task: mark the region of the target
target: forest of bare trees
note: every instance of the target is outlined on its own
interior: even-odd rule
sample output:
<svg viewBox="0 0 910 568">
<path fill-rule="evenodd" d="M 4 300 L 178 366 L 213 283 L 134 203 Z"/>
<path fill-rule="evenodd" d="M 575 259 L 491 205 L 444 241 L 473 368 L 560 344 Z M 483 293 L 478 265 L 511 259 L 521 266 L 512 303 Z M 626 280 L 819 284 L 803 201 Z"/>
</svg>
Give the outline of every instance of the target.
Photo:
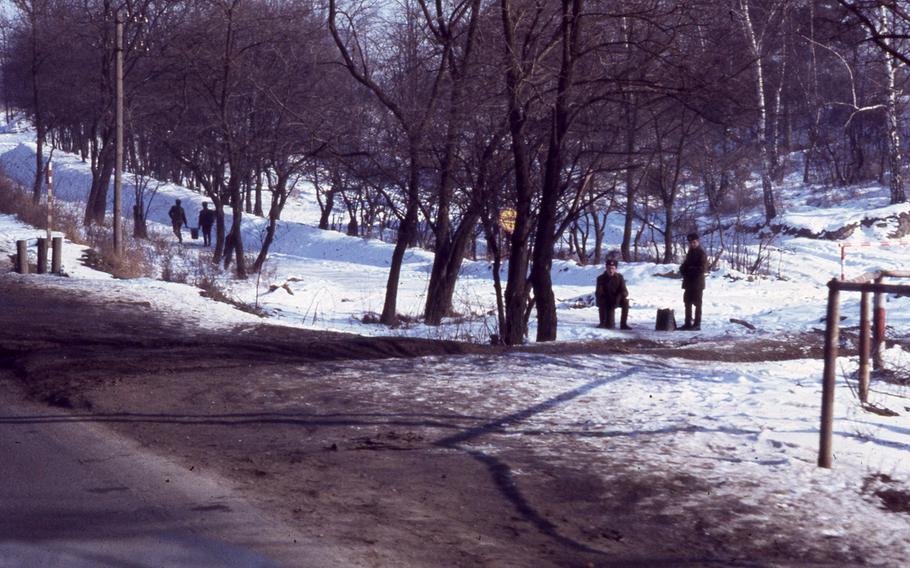
<svg viewBox="0 0 910 568">
<path fill-rule="evenodd" d="M 558 254 L 586 263 L 602 263 L 604 218 L 609 211 L 625 217 L 620 253 L 625 261 L 638 260 L 643 229 L 660 234 L 658 262 L 672 262 L 687 230 L 718 231 L 721 221 L 753 207 L 763 211 L 763 227 L 772 228 L 782 211 L 776 190 L 785 175 L 799 169 L 805 182 L 822 187 L 877 181 L 889 187 L 892 204 L 907 201 L 902 176 L 910 18 L 905 3 L 892 0 L 321 0 L 14 0 L 2 33 L 3 97 L 9 112 L 23 113 L 33 124 L 37 142 L 35 200 L 41 195 L 43 162 L 50 148 L 78 154 L 92 167 L 92 186 L 83 217 L 85 225 L 104 225 L 114 164 L 114 21 L 119 10 L 125 19 L 125 168 L 132 173 L 185 185 L 207 196 L 218 216 L 213 262 L 223 262 L 225 234 L 238 235 L 232 259 L 238 278 L 264 263 L 284 206 L 296 183 L 311 182 L 323 212 L 319 227 L 394 241 L 381 322 L 395 324 L 400 269 L 407 247 L 423 246 L 435 254 L 426 300 L 425 323 L 437 324 L 450 313 L 461 262 L 480 242 L 494 265 L 501 342 L 522 343 L 532 314 L 536 312 L 538 341 L 554 340 L 558 326 L 550 269 Z M 253 267 L 247 267 L 239 227 L 245 214 L 266 217 L 269 230 Z M 504 291 L 498 275 L 503 261 L 509 263 Z M 515 219 L 504 228 L 500 215 L 507 209 Z"/>
</svg>

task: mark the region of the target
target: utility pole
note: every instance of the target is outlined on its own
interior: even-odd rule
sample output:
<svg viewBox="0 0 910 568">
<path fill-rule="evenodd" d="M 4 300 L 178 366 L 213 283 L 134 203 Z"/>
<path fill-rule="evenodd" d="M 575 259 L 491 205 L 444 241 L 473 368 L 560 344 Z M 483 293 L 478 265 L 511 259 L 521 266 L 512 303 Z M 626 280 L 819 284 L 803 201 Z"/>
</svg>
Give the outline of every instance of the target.
<svg viewBox="0 0 910 568">
<path fill-rule="evenodd" d="M 121 222 L 123 153 L 123 26 L 123 12 L 119 8 L 116 13 L 115 88 L 116 149 L 114 185 L 113 224 L 114 236 L 113 234 L 114 251 L 116 255 L 120 255 L 123 251 Z"/>
</svg>

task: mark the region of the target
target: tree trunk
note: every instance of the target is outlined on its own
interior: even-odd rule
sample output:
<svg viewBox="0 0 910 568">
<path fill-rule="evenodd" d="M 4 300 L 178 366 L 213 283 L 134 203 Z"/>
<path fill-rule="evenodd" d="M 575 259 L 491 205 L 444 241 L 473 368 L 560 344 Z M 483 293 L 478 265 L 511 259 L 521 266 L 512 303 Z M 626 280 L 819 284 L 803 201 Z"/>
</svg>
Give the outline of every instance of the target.
<svg viewBox="0 0 910 568">
<path fill-rule="evenodd" d="M 33 186 L 32 200 L 34 204 L 40 203 L 44 180 L 44 168 L 45 168 L 43 151 L 45 139 L 45 130 L 42 120 L 36 116 L 36 132 L 37 136 L 36 143 L 36 164 L 34 181 Z"/>
<path fill-rule="evenodd" d="M 502 251 L 499 245 L 499 227 L 495 220 L 491 220 L 485 215 L 483 221 L 483 229 L 487 244 L 488 253 L 492 253 L 492 274 L 497 306 L 497 333 L 495 337 L 491 337 L 492 343 L 497 344 L 504 344 L 503 336 L 505 328 L 505 310 L 504 306 L 500 270 L 501 272 Z"/>
<path fill-rule="evenodd" d="M 91 216 L 91 222 L 99 225 L 103 225 L 105 219 L 107 202 L 107 197 L 115 164 L 115 157 L 112 146 L 110 144 L 102 150 L 101 160 L 97 182 L 94 178 L 90 194 L 94 196 L 92 200 L 90 196 L 91 210 L 86 213 Z"/>
<path fill-rule="evenodd" d="M 134 225 L 133 230 L 133 234 L 134 238 L 143 239 L 148 239 L 147 225 L 145 215 L 145 210 L 143 201 L 140 198 L 133 207 L 133 221 Z"/>
<path fill-rule="evenodd" d="M 562 0 L 562 59 L 559 75 L 555 106 L 552 112 L 551 136 L 545 166 L 533 255 L 531 282 L 534 291 L 537 316 L 537 342 L 556 340 L 557 334 L 557 313 L 551 273 L 555 241 L 557 209 L 560 192 L 563 161 L 563 142 L 568 131 L 569 117 L 569 104 L 568 97 L 572 84 L 574 65 L 577 54 L 582 0 Z"/>
<path fill-rule="evenodd" d="M 438 325 L 443 317 L 451 312 L 453 296 L 462 264 L 479 218 L 479 212 L 476 207 L 465 214 L 458 226 L 446 253 L 447 262 L 438 281 L 432 306 L 429 297 L 427 301 L 427 314 L 432 309 L 434 314 L 440 314 L 440 320 L 432 325 Z"/>
<path fill-rule="evenodd" d="M 593 261 L 595 266 L 600 266 L 603 260 L 602 251 L 602 243 L 606 227 L 606 213 L 602 222 L 600 219 L 600 215 L 595 209 L 592 213 L 594 221 L 595 244 L 594 257 Z M 623 261 L 626 261 L 625 256 Z"/>
<path fill-rule="evenodd" d="M 322 208 L 322 210 L 319 214 L 319 228 L 325 231 L 329 229 L 329 220 L 332 215 L 332 211 L 335 207 L 335 189 L 331 189 L 325 193 L 325 203 Z"/>
<path fill-rule="evenodd" d="M 212 198 L 213 208 L 216 213 L 215 240 L 215 245 L 212 257 L 212 263 L 216 265 L 221 261 L 224 254 L 226 235 L 227 234 L 224 210 L 224 205 L 221 199 Z"/>
<path fill-rule="evenodd" d="M 267 258 L 270 247 L 273 242 L 281 212 L 285 205 L 288 197 L 287 184 L 289 177 L 287 173 L 279 173 L 277 177 L 276 184 L 272 192 L 272 196 L 268 219 L 269 221 L 263 243 L 258 254 L 253 266 L 253 272 L 260 272 Z"/>
<path fill-rule="evenodd" d="M 253 211 L 255 215 L 259 216 L 263 216 L 262 199 L 262 173 L 260 169 L 257 169 L 255 175 L 256 175 L 255 188 L 254 210 Z"/>
<path fill-rule="evenodd" d="M 443 317 L 451 310 L 452 296 L 464 254 L 464 248 L 452 242 L 450 214 L 453 184 L 454 184 L 455 153 L 462 113 L 462 93 L 465 82 L 460 72 L 468 65 L 476 32 L 480 1 L 472 0 L 469 25 L 463 49 L 462 66 L 459 71 L 457 61 L 450 62 L 450 73 L 452 81 L 452 88 L 448 103 L 447 123 L 443 157 L 440 169 L 440 180 L 435 231 L 435 254 L 428 289 L 424 315 L 426 325 L 439 325 Z M 452 53 L 451 38 L 445 36 L 444 56 Z M 470 225 L 476 225 L 476 215 Z M 456 273 L 450 272 L 457 267 Z"/>
<path fill-rule="evenodd" d="M 32 197 L 33 203 L 37 205 L 40 201 L 43 186 L 44 168 L 43 148 L 45 143 L 46 127 L 44 121 L 42 100 L 40 94 L 39 80 L 40 80 L 41 55 L 39 51 L 39 35 L 37 7 L 33 5 L 29 15 L 31 27 L 31 64 L 32 94 L 34 110 L 34 125 L 36 129 L 36 166 Z"/>
<path fill-rule="evenodd" d="M 327 230 L 333 225 L 332 220 L 332 215 L 334 210 L 336 193 L 340 188 L 341 178 L 337 171 L 334 170 L 329 181 L 330 185 L 328 190 L 323 191 L 320 181 L 319 169 L 317 166 L 314 170 L 313 184 L 316 194 L 318 204 L 320 208 L 320 218 L 318 227 L 322 230 Z"/>
<path fill-rule="evenodd" d="M 634 207 L 637 187 L 634 182 L 634 174 L 631 166 L 636 144 L 635 136 L 637 127 L 638 110 L 636 105 L 637 101 L 634 93 L 623 93 L 623 101 L 625 124 L 625 147 L 627 166 L 625 173 L 625 195 L 626 205 L 624 218 L 623 237 L 621 245 L 621 254 L 624 262 L 631 262 L 633 259 L 631 247 L 633 238 Z M 626 41 L 625 46 L 631 51 L 633 29 L 631 20 L 623 18 L 623 33 Z"/>
<path fill-rule="evenodd" d="M 527 271 L 529 258 L 528 243 L 531 227 L 532 187 L 530 177 L 530 156 L 524 137 L 525 116 L 519 98 L 521 83 L 519 53 L 515 32 L 510 0 L 501 0 L 501 13 L 504 31 L 506 53 L 509 60 L 507 67 L 506 80 L 508 99 L 508 120 L 513 158 L 513 166 L 515 175 L 516 219 L 510 242 L 508 273 L 505 294 L 505 322 L 501 340 L 508 345 L 522 344 L 527 331 L 526 311 L 528 294 L 528 278 Z"/>
<path fill-rule="evenodd" d="M 241 232 L 243 211 L 243 196 L 241 190 L 241 175 L 238 168 L 236 169 L 232 168 L 230 177 L 228 183 L 228 194 L 231 200 L 232 220 L 231 232 L 233 235 L 234 255 L 236 262 L 235 274 L 238 278 L 243 279 L 247 277 L 247 271 L 245 261 L 242 234 Z M 226 263 L 229 259 L 225 259 Z"/>
<path fill-rule="evenodd" d="M 673 216 L 674 206 L 672 201 L 665 205 L 665 221 L 664 244 L 664 249 L 663 264 L 669 264 L 673 262 L 673 243 L 674 221 Z"/>
<path fill-rule="evenodd" d="M 382 313 L 380 317 L 380 323 L 387 325 L 394 325 L 398 324 L 397 305 L 397 296 L 399 285 L 401 269 L 405 252 L 416 237 L 419 208 L 419 169 L 417 141 L 416 136 L 412 133 L 409 137 L 409 174 L 406 213 L 399 227 L 396 244 L 392 256 L 386 288 L 386 294 Z"/>
<path fill-rule="evenodd" d="M 774 190 L 771 170 L 775 161 L 773 154 L 773 149 L 768 136 L 768 116 L 765 89 L 765 80 L 762 50 L 752 23 L 749 4 L 749 0 L 740 0 L 744 28 L 754 61 L 753 68 L 755 79 L 755 85 L 759 115 L 758 126 L 758 139 L 761 156 L 761 176 L 763 201 L 766 219 L 766 223 L 770 223 L 777 215 L 774 199 Z"/>
<path fill-rule="evenodd" d="M 322 206 L 321 210 L 318 228 L 322 230 L 329 230 L 330 219 L 334 208 L 335 191 L 334 187 L 325 193 L 325 202 Z"/>
<path fill-rule="evenodd" d="M 907 199 L 903 185 L 902 168 L 902 155 L 899 124 L 898 90 L 896 86 L 896 67 L 893 56 L 885 51 L 885 67 L 887 76 L 888 94 L 886 108 L 886 117 L 889 165 L 890 175 L 890 204 L 904 203 Z M 881 9 L 882 32 L 886 37 L 889 33 L 890 25 L 887 8 L 882 4 Z M 884 39 L 887 45 L 889 39 Z"/>
</svg>

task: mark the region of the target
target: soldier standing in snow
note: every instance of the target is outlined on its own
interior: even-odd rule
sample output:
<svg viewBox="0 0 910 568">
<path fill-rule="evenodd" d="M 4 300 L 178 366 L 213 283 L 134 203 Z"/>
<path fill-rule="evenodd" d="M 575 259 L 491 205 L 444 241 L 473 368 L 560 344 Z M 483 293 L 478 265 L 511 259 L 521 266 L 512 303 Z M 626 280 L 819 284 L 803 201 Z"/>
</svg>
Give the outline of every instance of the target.
<svg viewBox="0 0 910 568">
<path fill-rule="evenodd" d="M 703 292 L 705 287 L 705 276 L 708 266 L 707 255 L 700 246 L 699 234 L 690 232 L 687 236 L 689 248 L 684 261 L 679 268 L 683 279 L 682 286 L 684 290 L 685 323 L 681 330 L 700 330 Z M 692 311 L 693 305 L 695 309 L 694 323 L 692 317 Z"/>
<path fill-rule="evenodd" d="M 615 328 L 615 309 L 620 306 L 621 310 L 620 328 L 624 330 L 632 329 L 627 323 L 629 307 L 628 292 L 623 276 L 617 272 L 617 261 L 609 258 L 606 262 L 606 269 L 597 279 L 595 297 L 599 312 L 599 326 L 611 329 Z"/>
<path fill-rule="evenodd" d="M 178 237 L 179 242 L 182 243 L 181 227 L 185 225 L 188 229 L 188 224 L 185 212 L 181 205 L 181 200 L 176 198 L 175 203 L 170 209 L 168 213 L 171 221 L 174 234 Z"/>
<path fill-rule="evenodd" d="M 208 202 L 203 202 L 203 208 L 200 212 L 198 218 L 198 226 L 199 226 L 203 236 L 204 246 L 211 246 L 211 233 L 213 225 L 215 221 L 215 211 L 208 209 Z"/>
</svg>

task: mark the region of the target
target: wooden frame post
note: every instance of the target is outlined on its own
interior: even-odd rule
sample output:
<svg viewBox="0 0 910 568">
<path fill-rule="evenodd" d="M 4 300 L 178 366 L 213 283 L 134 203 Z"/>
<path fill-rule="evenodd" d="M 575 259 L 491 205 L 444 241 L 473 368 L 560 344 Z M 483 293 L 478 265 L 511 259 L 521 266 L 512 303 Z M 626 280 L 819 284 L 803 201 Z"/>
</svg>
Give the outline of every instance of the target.
<svg viewBox="0 0 910 568">
<path fill-rule="evenodd" d="M 869 292 L 861 291 L 860 310 L 859 345 L 859 363 L 858 374 L 859 388 L 858 386 L 860 402 L 864 403 L 868 403 L 868 398 L 870 375 L 870 361 L 871 339 L 870 335 L 871 331 L 869 301 Z"/>
<path fill-rule="evenodd" d="M 827 309 L 824 354 L 824 362 L 819 454 L 818 459 L 818 467 L 831 468 L 832 464 L 832 445 L 833 423 L 834 400 L 836 380 L 836 363 L 839 347 L 839 283 L 835 278 L 828 283 L 829 291 Z"/>
<path fill-rule="evenodd" d="M 883 367 L 882 354 L 882 344 L 884 340 L 885 332 L 885 317 L 886 317 L 883 299 L 883 293 L 879 291 L 875 291 L 873 295 L 873 327 L 872 354 L 873 369 L 878 370 Z M 881 284 L 884 276 L 880 274 L 874 280 L 875 284 Z"/>
<path fill-rule="evenodd" d="M 861 292 L 859 343 L 859 398 L 863 404 L 867 404 L 870 375 L 869 364 L 870 354 L 875 368 L 882 367 L 881 350 L 885 336 L 885 311 L 882 303 L 885 294 L 910 295 L 910 285 L 884 284 L 883 277 L 910 278 L 910 271 L 880 271 L 865 274 L 861 277 L 848 281 L 841 281 L 835 278 L 828 282 L 829 291 L 826 320 L 819 455 L 818 462 L 819 467 L 831 468 L 832 462 L 832 443 L 836 372 L 836 363 L 839 347 L 839 292 Z M 870 319 L 869 294 L 873 294 L 873 313 Z M 872 336 L 872 344 L 870 347 L 870 331 Z"/>
</svg>

